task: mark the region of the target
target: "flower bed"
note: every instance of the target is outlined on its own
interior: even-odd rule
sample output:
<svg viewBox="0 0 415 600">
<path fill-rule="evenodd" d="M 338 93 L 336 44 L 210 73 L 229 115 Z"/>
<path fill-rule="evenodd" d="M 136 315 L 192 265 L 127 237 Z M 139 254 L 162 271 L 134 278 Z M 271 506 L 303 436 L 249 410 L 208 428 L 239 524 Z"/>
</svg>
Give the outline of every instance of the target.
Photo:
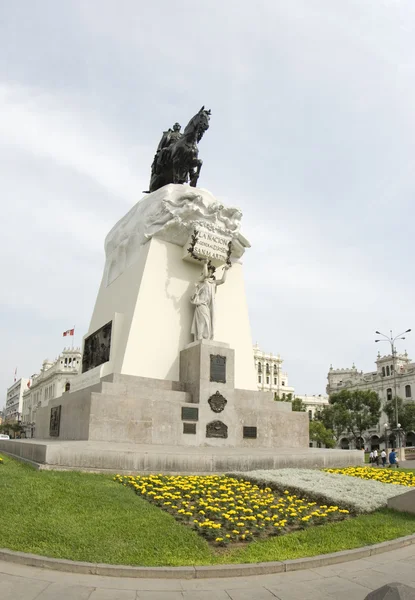
<svg viewBox="0 0 415 600">
<path fill-rule="evenodd" d="M 406 486 L 400 485 L 391 486 L 379 481 L 357 479 L 341 474 L 308 469 L 282 469 L 278 470 L 256 470 L 243 473 L 231 473 L 231 477 L 242 477 L 247 480 L 262 486 L 269 486 L 277 490 L 289 490 L 292 494 L 303 495 L 318 502 L 324 502 L 331 503 L 349 510 L 353 513 L 368 513 L 386 506 L 389 498 L 408 491 Z"/>
<path fill-rule="evenodd" d="M 347 518 L 349 510 L 326 504 L 321 505 L 283 490 L 281 494 L 246 480 L 225 476 L 165 476 L 161 475 L 139 476 L 125 476 L 115 475 L 114 480 L 134 489 L 136 493 L 168 512 L 178 519 L 191 526 L 204 537 L 218 545 L 226 545 L 231 542 L 242 542 L 272 535 L 279 535 L 298 529 L 303 529 L 313 524 L 319 524 Z"/>
<path fill-rule="evenodd" d="M 383 468 L 367 467 L 348 467 L 346 468 L 324 469 L 325 472 L 335 474 L 339 474 L 351 476 L 367 480 L 374 480 L 382 483 L 399 485 L 409 487 L 415 487 L 415 473 Z"/>
</svg>

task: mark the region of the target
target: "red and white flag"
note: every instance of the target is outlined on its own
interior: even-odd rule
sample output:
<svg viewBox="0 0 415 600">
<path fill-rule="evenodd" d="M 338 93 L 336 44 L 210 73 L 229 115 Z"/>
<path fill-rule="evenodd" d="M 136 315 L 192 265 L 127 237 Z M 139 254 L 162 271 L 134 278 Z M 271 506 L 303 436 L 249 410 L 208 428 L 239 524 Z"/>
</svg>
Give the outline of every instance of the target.
<svg viewBox="0 0 415 600">
<path fill-rule="evenodd" d="M 63 336 L 74 336 L 74 329 L 70 329 L 68 330 L 64 332 L 63 331 Z"/>
</svg>

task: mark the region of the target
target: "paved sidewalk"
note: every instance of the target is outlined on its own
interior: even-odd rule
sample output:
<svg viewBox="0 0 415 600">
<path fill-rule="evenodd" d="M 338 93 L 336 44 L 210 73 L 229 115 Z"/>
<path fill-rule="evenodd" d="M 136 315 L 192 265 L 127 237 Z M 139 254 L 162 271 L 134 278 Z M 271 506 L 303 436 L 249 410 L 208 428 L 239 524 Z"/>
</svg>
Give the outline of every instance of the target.
<svg viewBox="0 0 415 600">
<path fill-rule="evenodd" d="M 399 581 L 415 587 L 415 544 L 407 547 L 358 560 L 319 568 L 269 575 L 233 578 L 179 580 L 118 578 L 67 573 L 23 566 L 0 561 L 0 600 L 7 600 L 276 600 L 363 600 L 370 591 L 392 581 Z"/>
</svg>

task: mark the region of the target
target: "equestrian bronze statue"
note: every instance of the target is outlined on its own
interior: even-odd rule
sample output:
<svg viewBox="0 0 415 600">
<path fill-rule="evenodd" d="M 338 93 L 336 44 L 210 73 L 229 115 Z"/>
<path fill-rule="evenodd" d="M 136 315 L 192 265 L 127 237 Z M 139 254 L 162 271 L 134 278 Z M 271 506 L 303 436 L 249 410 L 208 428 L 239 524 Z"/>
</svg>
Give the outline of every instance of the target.
<svg viewBox="0 0 415 600">
<path fill-rule="evenodd" d="M 196 187 L 203 162 L 198 157 L 198 143 L 202 138 L 204 133 L 209 127 L 211 111 L 207 110 L 203 106 L 200 110 L 190 121 L 181 134 L 181 126 L 177 123 L 170 129 L 164 133 L 156 152 L 151 169 L 151 176 L 149 192 L 152 192 L 170 183 L 181 184 L 189 183 L 191 187 Z"/>
</svg>

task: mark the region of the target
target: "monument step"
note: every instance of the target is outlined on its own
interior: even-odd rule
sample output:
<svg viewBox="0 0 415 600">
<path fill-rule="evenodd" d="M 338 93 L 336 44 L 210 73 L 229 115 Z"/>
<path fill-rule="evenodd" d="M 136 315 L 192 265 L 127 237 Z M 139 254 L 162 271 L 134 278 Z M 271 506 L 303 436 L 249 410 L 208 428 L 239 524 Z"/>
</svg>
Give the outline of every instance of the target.
<svg viewBox="0 0 415 600">
<path fill-rule="evenodd" d="M 177 381 L 162 379 L 158 379 L 127 375 L 119 374 L 112 374 L 103 378 L 102 381 L 114 384 L 119 384 L 129 386 L 139 386 L 143 388 L 146 387 L 152 389 L 162 389 L 174 391 L 185 391 L 185 384 Z"/>
</svg>

